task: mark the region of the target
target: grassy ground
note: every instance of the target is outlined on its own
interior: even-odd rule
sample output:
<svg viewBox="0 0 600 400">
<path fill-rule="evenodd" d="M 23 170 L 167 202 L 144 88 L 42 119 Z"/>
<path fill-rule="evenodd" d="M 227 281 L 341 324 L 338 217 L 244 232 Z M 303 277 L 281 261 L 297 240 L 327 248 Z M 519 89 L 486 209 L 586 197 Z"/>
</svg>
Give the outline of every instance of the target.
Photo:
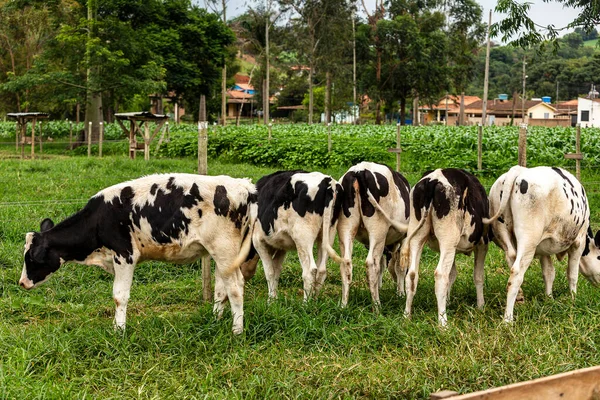
<svg viewBox="0 0 600 400">
<path fill-rule="evenodd" d="M 472 257 L 458 256 L 459 275 L 449 304 L 449 329 L 437 329 L 433 273 L 438 256 L 428 250 L 424 254 L 412 321 L 403 319 L 404 300 L 396 297 L 389 275 L 384 276 L 381 314 L 373 314 L 363 266 L 366 253 L 362 246 L 355 246 L 355 274 L 348 309 L 338 308 L 341 287 L 338 267 L 330 262 L 329 275 L 321 298 L 303 305 L 301 274 L 296 254 L 289 254 L 280 282 L 280 300 L 268 305 L 266 283 L 261 269 L 246 286 L 244 335 L 232 337 L 230 315 L 216 322 L 210 305 L 201 303 L 201 273 L 199 265 L 178 265 L 150 262 L 140 265 L 135 274 L 126 333 L 118 334 L 111 329 L 114 306 L 111 296 L 112 277 L 98 268 L 66 264 L 45 285 L 27 293 L 15 285 L 20 275 L 25 232 L 38 229 L 40 220 L 49 216 L 58 222 L 79 209 L 92 194 L 113 183 L 155 172 L 195 172 L 195 160 L 128 160 L 122 157 L 110 157 L 103 160 L 56 156 L 37 161 L 0 160 L 0 398 L 340 398 L 427 398 L 431 392 L 446 389 L 468 392 L 580 368 L 600 364 L 600 320 L 597 291 L 585 280 L 580 280 L 577 300 L 571 301 L 565 274 L 565 262 L 558 263 L 554 299 L 545 299 L 539 264 L 536 260 L 524 281 L 526 303 L 517 307 L 515 325 L 501 325 L 508 269 L 499 250 L 493 245 L 486 261 L 485 310 L 477 310 L 472 274 Z M 272 169 L 209 163 L 210 173 L 258 178 Z M 599 209 L 598 191 L 588 189 L 592 208 Z M 323 171 L 339 178 L 346 168 Z M 407 179 L 414 185 L 418 174 L 410 174 Z M 599 181 L 591 174 L 585 179 Z"/>
</svg>

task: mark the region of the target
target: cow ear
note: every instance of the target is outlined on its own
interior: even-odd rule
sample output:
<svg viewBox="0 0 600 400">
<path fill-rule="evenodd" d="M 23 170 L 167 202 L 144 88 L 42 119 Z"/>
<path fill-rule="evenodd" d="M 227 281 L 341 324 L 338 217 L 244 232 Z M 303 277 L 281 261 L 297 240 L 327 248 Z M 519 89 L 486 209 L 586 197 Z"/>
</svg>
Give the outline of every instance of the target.
<svg viewBox="0 0 600 400">
<path fill-rule="evenodd" d="M 600 247 L 600 229 L 596 234 L 594 238 L 594 244 L 597 246 L 595 247 Z"/>
<path fill-rule="evenodd" d="M 48 230 L 54 227 L 54 223 L 53 222 L 50 218 L 47 218 L 43 220 L 40 225 L 40 232 L 43 232 Z"/>
</svg>

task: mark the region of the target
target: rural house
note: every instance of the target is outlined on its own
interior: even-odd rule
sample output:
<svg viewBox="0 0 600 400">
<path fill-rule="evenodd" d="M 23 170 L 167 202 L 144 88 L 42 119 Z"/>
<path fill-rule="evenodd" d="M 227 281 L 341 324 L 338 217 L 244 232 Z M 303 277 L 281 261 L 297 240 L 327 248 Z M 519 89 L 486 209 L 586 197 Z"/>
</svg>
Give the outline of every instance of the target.
<svg viewBox="0 0 600 400">
<path fill-rule="evenodd" d="M 578 98 L 578 108 L 577 123 L 584 127 L 600 127 L 600 99 Z"/>
</svg>

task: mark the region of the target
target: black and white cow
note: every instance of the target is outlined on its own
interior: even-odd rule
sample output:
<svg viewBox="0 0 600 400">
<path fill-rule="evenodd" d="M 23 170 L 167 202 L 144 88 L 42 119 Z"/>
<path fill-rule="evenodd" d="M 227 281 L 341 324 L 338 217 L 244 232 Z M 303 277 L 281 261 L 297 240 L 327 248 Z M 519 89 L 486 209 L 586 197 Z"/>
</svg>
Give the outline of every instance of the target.
<svg viewBox="0 0 600 400">
<path fill-rule="evenodd" d="M 369 250 L 366 261 L 367 273 L 372 300 L 376 307 L 380 305 L 379 292 L 383 270 L 381 266 L 385 246 L 392 248 L 399 244 L 406 234 L 406 228 L 397 227 L 407 223 L 409 216 L 409 197 L 410 187 L 408 181 L 399 173 L 384 165 L 368 162 L 361 162 L 348 170 L 340 180 L 342 188 L 341 208 L 337 227 L 343 261 L 340 265 L 342 282 L 342 295 L 341 304 L 344 308 L 348 304 L 349 290 L 352 279 L 352 252 L 354 239 L 368 246 Z M 399 294 L 404 294 L 404 274 L 399 267 L 399 263 L 392 261 L 390 271 L 396 280 Z"/>
<path fill-rule="evenodd" d="M 477 295 L 477 305 L 481 308 L 484 304 L 483 288 L 484 274 L 484 263 L 489 241 L 488 227 L 484 226 L 483 219 L 489 217 L 489 205 L 485 190 L 476 177 L 464 170 L 448 168 L 427 172 L 413 188 L 411 192 L 411 209 L 407 237 L 402 247 L 401 264 L 409 265 L 406 278 L 407 299 L 404 313 L 408 318 L 411 314 L 412 302 L 417 289 L 419 263 L 423 247 L 426 242 L 433 249 L 440 252 L 440 258 L 435 273 L 435 291 L 438 308 L 438 321 L 444 327 L 447 323 L 446 303 L 452 286 L 456 278 L 455 252 L 470 254 L 473 250 L 475 254 L 474 279 Z"/>
<path fill-rule="evenodd" d="M 233 333 L 241 333 L 243 328 L 243 278 L 239 267 L 247 256 L 251 246 L 252 211 L 255 207 L 256 189 L 248 179 L 236 179 L 226 176 L 205 176 L 189 174 L 163 174 L 148 176 L 104 189 L 91 198 L 83 209 L 55 226 L 49 218 L 41 222 L 41 232 L 31 232 L 26 235 L 23 270 L 19 283 L 24 289 L 30 289 L 46 281 L 64 262 L 73 261 L 82 264 L 99 266 L 114 276 L 113 296 L 116 304 L 115 328 L 125 328 L 126 312 L 135 267 L 140 261 L 151 260 L 189 263 L 208 253 L 216 262 L 214 311 L 218 316 L 222 315 L 225 300 L 230 299 L 233 317 Z"/>
<path fill-rule="evenodd" d="M 556 254 L 560 260 L 569 255 L 567 274 L 571 292 L 575 296 L 579 271 L 595 285 L 600 285 L 600 231 L 594 239 L 590 226 L 590 214 L 588 201 L 584 188 L 574 176 L 565 170 L 559 168 L 543 167 L 528 168 L 515 166 L 496 180 L 490 191 L 490 212 L 494 214 L 489 220 L 492 224 L 495 242 L 504 250 L 507 263 L 511 267 L 504 320 L 508 322 L 512 321 L 516 296 L 522 284 L 524 275 L 534 257 L 540 258 L 547 296 L 551 296 L 555 273 L 550 256 Z"/>
<path fill-rule="evenodd" d="M 328 254 L 337 262 L 342 261 L 330 244 L 330 240 L 335 234 L 334 208 L 335 204 L 337 182 L 331 177 L 318 172 L 290 171 L 279 171 L 261 178 L 256 184 L 258 195 L 258 215 L 253 234 L 253 245 L 262 261 L 269 289 L 269 296 L 272 300 L 277 297 L 277 287 L 285 256 L 288 251 L 296 250 L 302 267 L 302 274 L 304 285 L 304 301 L 308 300 L 311 295 L 318 295 L 326 277 L 326 263 Z M 315 261 L 312 249 L 317 244 L 317 263 Z M 244 265 L 242 269 L 245 276 L 251 276 L 253 271 L 248 272 Z"/>
</svg>

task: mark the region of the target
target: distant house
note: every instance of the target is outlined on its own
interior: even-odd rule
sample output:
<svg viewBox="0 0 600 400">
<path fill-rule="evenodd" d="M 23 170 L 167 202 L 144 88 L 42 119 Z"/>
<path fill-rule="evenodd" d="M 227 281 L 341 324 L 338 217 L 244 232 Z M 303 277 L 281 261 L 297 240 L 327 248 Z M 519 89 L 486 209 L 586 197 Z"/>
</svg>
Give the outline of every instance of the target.
<svg viewBox="0 0 600 400">
<path fill-rule="evenodd" d="M 498 99 L 488 100 L 486 115 L 487 125 L 494 125 L 501 126 L 513 124 L 525 123 L 536 126 L 570 126 L 571 122 L 569 117 L 565 115 L 559 115 L 556 108 L 548 102 L 542 101 L 541 99 L 527 100 L 523 102 L 520 98 L 513 100 L 508 100 Z M 482 117 L 483 101 L 479 101 L 470 105 L 465 111 L 468 124 L 478 124 L 482 122 Z"/>
<path fill-rule="evenodd" d="M 446 122 L 453 125 L 456 121 L 460 112 L 460 107 L 461 97 L 454 95 L 446 95 L 435 104 L 431 105 L 424 105 L 419 107 L 419 111 L 421 114 L 421 122 L 426 125 L 435 122 Z M 472 104 L 482 100 L 476 96 L 464 96 L 464 103 L 465 109 Z"/>
<path fill-rule="evenodd" d="M 577 123 L 584 127 L 600 127 L 600 99 L 596 99 L 578 98 L 578 106 Z"/>
<path fill-rule="evenodd" d="M 255 89 L 250 83 L 250 77 L 242 74 L 238 74 L 234 75 L 235 83 L 226 93 L 227 101 L 227 112 L 226 117 L 233 119 L 239 117 L 251 117 L 256 103 L 254 97 L 256 93 Z"/>
</svg>

